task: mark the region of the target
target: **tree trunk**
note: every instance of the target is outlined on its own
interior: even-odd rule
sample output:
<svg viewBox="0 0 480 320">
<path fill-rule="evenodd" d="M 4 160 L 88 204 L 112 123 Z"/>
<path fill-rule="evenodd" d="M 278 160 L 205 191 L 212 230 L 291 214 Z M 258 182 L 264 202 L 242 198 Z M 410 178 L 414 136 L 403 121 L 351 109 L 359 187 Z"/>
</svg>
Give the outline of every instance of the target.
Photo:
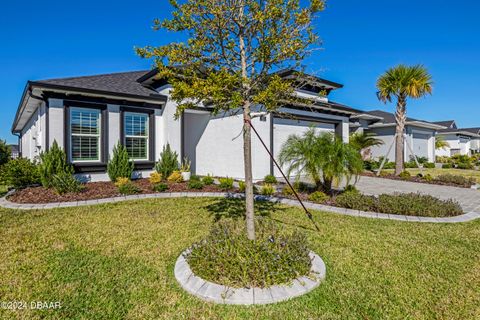
<svg viewBox="0 0 480 320">
<path fill-rule="evenodd" d="M 406 101 L 405 97 L 398 97 L 397 107 L 395 115 L 396 123 L 396 138 L 395 167 L 395 175 L 399 175 L 400 173 L 404 171 L 404 133 L 406 117 Z"/>
<path fill-rule="evenodd" d="M 250 114 L 250 102 L 246 101 L 244 104 L 244 112 L 243 116 L 245 121 L 244 124 L 244 161 L 245 183 L 246 218 L 247 236 L 249 240 L 255 240 L 254 208 L 253 180 L 252 173 L 252 167 L 251 144 L 251 127 L 247 121 L 251 121 Z"/>
</svg>

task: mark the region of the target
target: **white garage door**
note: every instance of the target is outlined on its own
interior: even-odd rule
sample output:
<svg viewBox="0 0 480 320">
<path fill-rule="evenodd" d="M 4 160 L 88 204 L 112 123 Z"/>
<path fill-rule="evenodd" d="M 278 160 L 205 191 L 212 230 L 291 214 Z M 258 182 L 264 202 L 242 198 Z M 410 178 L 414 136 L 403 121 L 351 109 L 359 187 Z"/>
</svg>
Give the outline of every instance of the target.
<svg viewBox="0 0 480 320">
<path fill-rule="evenodd" d="M 419 157 L 427 157 L 428 159 L 428 146 L 429 140 L 431 136 L 427 134 L 413 133 L 413 150 L 416 156 Z M 406 159 L 407 161 L 410 159 Z"/>
<path fill-rule="evenodd" d="M 275 159 L 278 160 L 278 155 L 284 142 L 287 140 L 290 135 L 301 135 L 305 132 L 313 125 L 318 131 L 333 132 L 335 131 L 335 124 L 311 121 L 278 118 L 274 118 L 273 129 L 273 147 L 274 151 Z M 280 177 L 281 175 L 277 168 L 274 168 L 274 176 Z"/>
</svg>

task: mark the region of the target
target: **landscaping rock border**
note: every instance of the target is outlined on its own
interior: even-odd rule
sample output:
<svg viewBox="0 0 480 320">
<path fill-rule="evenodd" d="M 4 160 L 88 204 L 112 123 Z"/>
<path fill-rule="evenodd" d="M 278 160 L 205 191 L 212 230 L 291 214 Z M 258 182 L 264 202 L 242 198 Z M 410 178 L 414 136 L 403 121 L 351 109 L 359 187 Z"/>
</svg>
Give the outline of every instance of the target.
<svg viewBox="0 0 480 320">
<path fill-rule="evenodd" d="M 187 262 L 184 256 L 188 253 L 188 248 L 177 259 L 174 270 L 174 274 L 176 279 L 184 290 L 197 297 L 205 301 L 221 304 L 250 305 L 265 304 L 269 304 L 287 300 L 303 295 L 311 291 L 320 285 L 321 281 L 326 277 L 326 267 L 324 262 L 318 255 L 313 252 L 309 253 L 312 265 L 310 271 L 312 277 L 303 276 L 293 280 L 291 284 L 277 285 L 266 288 L 234 288 L 210 282 L 194 275 Z"/>
<path fill-rule="evenodd" d="M 60 202 L 44 204 L 33 204 L 15 203 L 7 200 L 5 196 L 0 199 L 0 207 L 12 209 L 31 210 L 35 210 L 93 205 L 131 200 L 135 200 L 151 198 L 168 198 L 191 197 L 215 197 L 238 198 L 243 198 L 244 194 L 239 193 L 219 192 L 187 192 L 167 193 L 142 194 L 90 200 L 67 202 Z M 371 212 L 349 209 L 325 205 L 304 201 L 305 206 L 309 209 L 331 212 L 344 215 L 371 218 L 412 222 L 441 223 L 455 223 L 471 221 L 480 218 L 480 213 L 472 211 L 459 216 L 447 217 L 425 217 L 400 215 Z M 292 206 L 301 207 L 300 203 L 295 200 L 284 198 L 259 195 L 255 195 L 255 200 L 268 201 Z"/>
</svg>

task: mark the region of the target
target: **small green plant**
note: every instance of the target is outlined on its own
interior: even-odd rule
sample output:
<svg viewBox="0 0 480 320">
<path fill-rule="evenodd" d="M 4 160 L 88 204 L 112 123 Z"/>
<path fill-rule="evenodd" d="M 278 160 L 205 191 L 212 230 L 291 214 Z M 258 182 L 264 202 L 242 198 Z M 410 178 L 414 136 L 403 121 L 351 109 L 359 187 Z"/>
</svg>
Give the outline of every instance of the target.
<svg viewBox="0 0 480 320">
<path fill-rule="evenodd" d="M 40 180 L 38 168 L 36 164 L 28 159 L 24 158 L 17 158 L 9 161 L 0 167 L 0 184 L 7 186 L 13 187 L 17 189 L 26 187 L 30 185 L 34 185 L 40 183 Z"/>
<path fill-rule="evenodd" d="M 201 177 L 197 175 L 191 175 L 190 180 L 198 181 L 202 181 Z"/>
<path fill-rule="evenodd" d="M 430 174 L 426 174 L 423 178 L 425 181 L 430 182 L 434 180 L 432 176 Z"/>
<path fill-rule="evenodd" d="M 173 171 L 167 179 L 170 182 L 178 183 L 183 182 L 183 178 L 180 171 L 176 170 L 177 171 Z"/>
<path fill-rule="evenodd" d="M 71 193 L 77 193 L 83 190 L 84 186 L 71 174 L 66 172 L 62 172 L 53 175 L 51 185 L 55 190 L 58 194 Z"/>
<path fill-rule="evenodd" d="M 152 188 L 154 191 L 159 192 L 163 192 L 169 189 L 168 185 L 166 183 L 160 182 L 162 183 L 155 184 Z"/>
<path fill-rule="evenodd" d="M 347 185 L 344 189 L 344 192 L 357 192 L 357 193 L 359 192 L 357 188 L 353 185 L 349 185 L 351 184 Z"/>
<path fill-rule="evenodd" d="M 293 190 L 290 186 L 286 185 L 282 190 L 282 195 L 287 196 L 295 195 L 294 194 Z"/>
<path fill-rule="evenodd" d="M 426 168 L 435 168 L 435 163 L 431 162 L 427 162 L 423 164 L 423 167 Z"/>
<path fill-rule="evenodd" d="M 202 178 L 202 183 L 203 181 L 204 185 L 212 185 L 214 182 L 214 180 L 212 176 L 211 175 L 207 175 Z"/>
<path fill-rule="evenodd" d="M 200 180 L 189 180 L 188 184 L 188 188 L 191 189 L 202 189 L 204 185 Z"/>
<path fill-rule="evenodd" d="M 456 168 L 458 169 L 469 170 L 473 169 L 473 164 L 469 163 L 465 163 L 461 162 L 457 164 Z"/>
<path fill-rule="evenodd" d="M 180 170 L 182 172 L 190 172 L 191 161 L 187 158 L 189 157 L 184 157 Z"/>
<path fill-rule="evenodd" d="M 66 179 L 65 175 L 73 175 L 74 171 L 73 167 L 67 162 L 67 158 L 66 154 L 63 149 L 60 148 L 55 140 L 49 150 L 41 153 L 39 157 L 40 157 L 40 164 L 38 165 L 38 169 L 41 183 L 45 188 L 49 188 L 53 186 L 53 175 L 60 175 L 62 179 Z"/>
<path fill-rule="evenodd" d="M 128 195 L 135 194 L 140 192 L 140 189 L 131 182 L 129 178 L 124 177 L 120 177 L 116 179 L 115 185 L 118 189 L 119 192 L 124 195 Z"/>
<path fill-rule="evenodd" d="M 168 177 L 175 171 L 179 170 L 178 154 L 172 150 L 169 144 L 165 145 L 167 146 L 164 146 L 162 151 L 160 155 L 160 159 L 157 163 L 155 168 L 157 172 L 161 173 L 163 177 Z"/>
<path fill-rule="evenodd" d="M 240 193 L 244 193 L 245 191 L 246 185 L 244 181 L 240 181 L 238 182 L 239 186 L 239 191 Z M 253 187 L 253 191 L 255 195 L 256 194 L 258 193 L 258 189 L 256 185 L 254 183 Z"/>
<path fill-rule="evenodd" d="M 320 191 L 315 191 L 308 196 L 308 200 L 317 203 L 322 203 L 326 202 L 329 198 L 329 196 L 324 193 Z"/>
<path fill-rule="evenodd" d="M 206 280 L 235 288 L 254 287 L 267 287 L 278 284 L 285 284 L 300 276 L 309 274 L 311 263 L 308 254 L 310 249 L 305 235 L 297 231 L 289 232 L 284 228 L 266 220 L 256 219 L 255 225 L 257 239 L 253 241 L 247 239 L 243 221 L 233 220 L 223 220 L 213 226 L 208 236 L 201 241 L 194 244 L 191 251 L 185 257 L 194 274 Z"/>
<path fill-rule="evenodd" d="M 442 165 L 442 169 L 449 169 L 453 168 L 453 167 L 452 163 L 443 163 Z"/>
<path fill-rule="evenodd" d="M 404 171 L 400 173 L 399 177 L 404 180 L 409 180 L 411 178 L 411 174 L 407 171 Z"/>
<path fill-rule="evenodd" d="M 233 184 L 234 180 L 235 179 L 226 177 L 224 178 L 219 178 L 219 187 L 221 190 L 225 190 L 225 191 L 233 189 Z"/>
<path fill-rule="evenodd" d="M 112 158 L 109 161 L 107 167 L 107 172 L 109 177 L 111 181 L 116 182 L 118 178 L 126 178 L 130 179 L 132 175 L 134 168 L 134 163 L 129 160 L 129 156 L 126 147 L 119 143 L 114 146 Z"/>
<path fill-rule="evenodd" d="M 162 182 L 162 174 L 161 174 L 157 172 L 154 172 L 150 174 L 149 178 L 149 182 L 153 185 L 154 185 L 158 184 Z"/>
<path fill-rule="evenodd" d="M 275 176 L 269 174 L 264 177 L 264 182 L 267 184 L 274 184 L 278 183 L 278 182 Z"/>
<path fill-rule="evenodd" d="M 269 196 L 273 195 L 275 192 L 276 191 L 274 186 L 271 184 L 264 184 L 261 188 L 260 192 L 262 195 Z"/>
</svg>

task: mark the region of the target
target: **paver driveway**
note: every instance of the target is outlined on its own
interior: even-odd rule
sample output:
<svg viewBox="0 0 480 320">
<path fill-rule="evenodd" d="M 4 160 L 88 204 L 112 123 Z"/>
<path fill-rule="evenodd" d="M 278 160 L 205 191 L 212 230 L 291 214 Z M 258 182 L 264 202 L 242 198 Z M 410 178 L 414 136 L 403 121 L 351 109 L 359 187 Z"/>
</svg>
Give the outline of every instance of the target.
<svg viewBox="0 0 480 320">
<path fill-rule="evenodd" d="M 413 192 L 417 192 L 434 196 L 441 199 L 454 199 L 458 201 L 466 213 L 473 211 L 480 212 L 480 191 L 473 189 L 455 187 L 429 184 L 411 182 L 396 180 L 364 176 L 361 176 L 359 181 L 357 182 L 356 187 L 363 193 L 371 195 L 377 195 L 387 193 L 393 193 L 398 192 L 402 193 Z"/>
</svg>

